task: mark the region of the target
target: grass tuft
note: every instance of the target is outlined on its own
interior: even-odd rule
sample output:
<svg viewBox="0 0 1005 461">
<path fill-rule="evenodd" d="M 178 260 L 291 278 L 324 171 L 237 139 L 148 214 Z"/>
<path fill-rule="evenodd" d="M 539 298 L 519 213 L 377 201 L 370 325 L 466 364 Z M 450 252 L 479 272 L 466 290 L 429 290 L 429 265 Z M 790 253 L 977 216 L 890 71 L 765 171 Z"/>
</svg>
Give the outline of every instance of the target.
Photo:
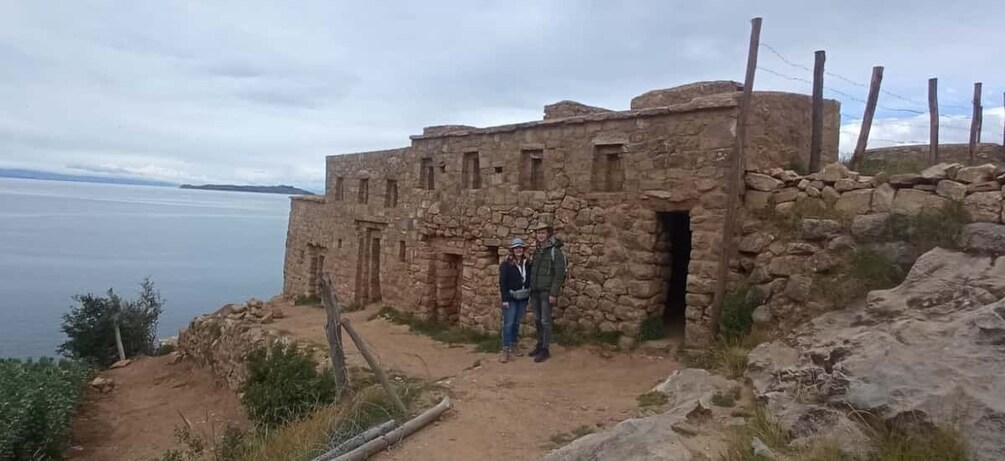
<svg viewBox="0 0 1005 461">
<path fill-rule="evenodd" d="M 567 433 L 563 432 L 553 434 L 549 439 L 551 444 L 549 448 L 556 449 L 568 444 L 577 439 L 595 432 L 595 428 L 587 425 L 582 425 Z"/>
<path fill-rule="evenodd" d="M 740 397 L 741 393 L 741 387 L 734 387 L 727 392 L 716 392 L 711 399 L 711 403 L 716 406 L 723 407 L 731 407 L 735 406 L 736 402 Z"/>
<path fill-rule="evenodd" d="M 641 325 L 638 338 L 639 342 L 662 339 L 667 336 L 664 323 L 664 319 L 658 316 L 656 317 L 648 317 Z"/>
<path fill-rule="evenodd" d="M 298 306 L 305 305 L 319 305 L 322 303 L 321 298 L 317 295 L 298 295 L 294 300 L 294 305 Z"/>
<path fill-rule="evenodd" d="M 650 391 L 637 396 L 638 405 L 643 408 L 652 407 L 658 407 L 667 404 L 669 400 L 667 395 L 658 391 Z"/>
<path fill-rule="evenodd" d="M 377 315 L 390 322 L 409 326 L 410 331 L 427 336 L 434 340 L 449 344 L 473 344 L 478 352 L 494 353 L 501 351 L 501 340 L 500 335 L 481 332 L 472 329 L 453 326 L 438 321 L 422 319 L 411 313 L 399 311 L 385 305 Z"/>
</svg>

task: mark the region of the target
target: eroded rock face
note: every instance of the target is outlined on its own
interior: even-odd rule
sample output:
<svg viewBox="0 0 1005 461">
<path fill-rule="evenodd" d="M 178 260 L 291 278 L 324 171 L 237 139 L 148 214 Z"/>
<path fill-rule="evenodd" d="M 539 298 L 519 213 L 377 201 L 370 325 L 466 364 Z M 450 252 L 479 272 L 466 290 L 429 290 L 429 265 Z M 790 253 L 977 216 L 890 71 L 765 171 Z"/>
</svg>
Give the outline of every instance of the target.
<svg viewBox="0 0 1005 461">
<path fill-rule="evenodd" d="M 858 446 L 862 435 L 845 412 L 849 409 L 865 411 L 888 420 L 909 415 L 940 425 L 958 425 L 976 460 L 1005 459 L 1005 380 L 1005 269 L 1005 259 L 936 249 L 921 255 L 900 287 L 870 292 L 865 306 L 827 313 L 798 328 L 789 337 L 759 346 L 751 353 L 747 372 L 757 395 L 797 440 L 826 436 L 843 440 L 842 446 Z"/>
<path fill-rule="evenodd" d="M 676 371 L 665 381 L 652 390 L 667 394 L 669 410 L 661 414 L 648 417 L 625 420 L 610 429 L 582 437 L 565 446 L 546 455 L 542 460 L 549 461 L 611 460 L 676 461 L 688 461 L 696 458 L 682 440 L 682 435 L 691 435 L 687 429 L 688 422 L 696 418 L 704 418 L 711 407 L 712 396 L 717 392 L 725 392 L 738 384 L 702 369 L 683 369 Z"/>
</svg>

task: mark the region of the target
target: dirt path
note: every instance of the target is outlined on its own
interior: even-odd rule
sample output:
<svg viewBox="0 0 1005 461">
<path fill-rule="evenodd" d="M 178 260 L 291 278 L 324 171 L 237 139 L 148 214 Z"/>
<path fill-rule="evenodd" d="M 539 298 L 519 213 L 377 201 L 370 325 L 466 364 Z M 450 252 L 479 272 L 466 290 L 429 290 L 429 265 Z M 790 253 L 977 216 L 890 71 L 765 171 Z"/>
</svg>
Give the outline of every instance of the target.
<svg viewBox="0 0 1005 461">
<path fill-rule="evenodd" d="M 67 459 L 82 461 L 148 460 L 161 455 L 168 449 L 177 447 L 173 429 L 183 423 L 179 413 L 183 414 L 193 425 L 195 431 L 207 434 L 222 432 L 228 422 L 234 422 L 242 427 L 247 427 L 248 423 L 236 395 L 226 388 L 217 386 L 208 370 L 186 361 L 171 365 L 167 356 L 136 359 L 126 368 L 104 371 L 100 375 L 114 380 L 118 387 L 105 395 L 89 389 L 73 425 L 72 448 L 67 451 Z"/>
<path fill-rule="evenodd" d="M 346 315 L 376 351 L 384 365 L 446 385 L 454 398 L 455 410 L 434 426 L 426 429 L 375 459 L 398 460 L 494 460 L 537 459 L 549 450 L 551 437 L 560 433 L 568 433 L 581 426 L 608 426 L 635 415 L 637 408 L 636 397 L 667 377 L 678 365 L 668 357 L 640 354 L 604 353 L 594 348 L 585 347 L 570 349 L 553 346 L 553 359 L 538 365 L 526 356 L 506 364 L 497 363 L 496 355 L 472 352 L 470 347 L 448 347 L 426 337 L 409 333 L 407 327 L 388 323 L 382 319 L 367 320 L 377 309 L 373 307 Z M 271 327 L 320 344 L 326 344 L 323 328 L 325 314 L 319 308 L 286 306 L 284 310 L 287 315 Z M 351 345 L 346 343 L 349 363 L 362 365 L 362 360 Z"/>
</svg>

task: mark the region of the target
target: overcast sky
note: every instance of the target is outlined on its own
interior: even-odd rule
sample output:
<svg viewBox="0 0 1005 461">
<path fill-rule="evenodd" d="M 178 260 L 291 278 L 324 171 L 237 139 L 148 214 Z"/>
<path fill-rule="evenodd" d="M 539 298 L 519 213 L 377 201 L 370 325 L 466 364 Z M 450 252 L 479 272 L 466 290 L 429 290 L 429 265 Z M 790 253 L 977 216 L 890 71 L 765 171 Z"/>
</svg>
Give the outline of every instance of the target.
<svg viewBox="0 0 1005 461">
<path fill-rule="evenodd" d="M 743 79 L 750 17 L 764 17 L 762 40 L 792 63 L 762 47 L 755 89 L 809 92 L 814 49 L 827 50 L 826 96 L 843 101 L 842 151 L 850 150 L 854 143 L 871 66 L 885 65 L 884 88 L 893 94 L 882 93 L 871 147 L 927 139 L 928 116 L 909 111 L 926 111 L 927 78 L 939 76 L 945 141 L 967 141 L 973 82 L 984 81 L 984 141 L 1002 142 L 1005 1 L 791 1 L 756 7 L 748 1 L 508 1 L 481 8 L 482 2 L 337 2 L 278 1 L 66 2 L 0 0 L 0 167 L 39 169 L 64 173 L 128 175 L 177 182 L 285 183 L 322 188 L 324 155 L 405 146 L 424 126 L 451 123 L 484 126 L 539 119 L 544 105 L 566 98 L 623 111 L 637 93 L 700 80 Z"/>
</svg>

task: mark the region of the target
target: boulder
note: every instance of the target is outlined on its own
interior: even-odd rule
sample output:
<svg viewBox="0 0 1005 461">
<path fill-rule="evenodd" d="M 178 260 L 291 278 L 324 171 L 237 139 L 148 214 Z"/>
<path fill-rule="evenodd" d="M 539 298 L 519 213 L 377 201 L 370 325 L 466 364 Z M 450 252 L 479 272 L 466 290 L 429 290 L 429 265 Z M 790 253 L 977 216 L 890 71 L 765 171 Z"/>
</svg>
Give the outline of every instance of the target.
<svg viewBox="0 0 1005 461">
<path fill-rule="evenodd" d="M 893 202 L 896 190 L 886 182 L 877 186 L 874 190 L 872 200 L 872 211 L 877 213 L 888 212 L 892 209 Z"/>
<path fill-rule="evenodd" d="M 848 177 L 849 171 L 847 167 L 840 163 L 833 163 L 825 166 L 821 171 L 819 176 L 820 180 L 830 183 L 833 183 Z"/>
<path fill-rule="evenodd" d="M 829 312 L 795 329 L 789 336 L 757 346 L 749 355 L 746 375 L 754 386 L 755 397 L 765 402 L 769 411 L 796 440 L 793 444 L 823 436 L 834 437 L 841 447 L 862 446 L 862 431 L 845 412 L 867 413 L 886 423 L 911 418 L 920 423 L 958 427 L 976 461 L 1005 459 L 1005 361 L 1005 276 L 1005 258 L 965 254 L 937 248 L 921 256 L 898 288 L 870 292 L 864 305 Z M 982 229 L 989 224 L 975 224 Z M 807 389 L 814 393 L 807 399 Z"/>
<path fill-rule="evenodd" d="M 786 188 L 775 191 L 773 199 L 776 204 L 794 201 L 797 198 L 799 190 L 794 187 L 789 187 L 791 188 Z"/>
<path fill-rule="evenodd" d="M 885 227 L 890 213 L 880 213 L 876 214 L 864 215 L 855 216 L 852 221 L 851 230 L 853 236 L 859 240 L 872 240 L 878 238 L 882 233 Z"/>
<path fill-rule="evenodd" d="M 964 199 L 967 191 L 967 186 L 952 180 L 942 180 L 937 184 L 936 193 L 938 195 L 953 200 L 960 201 Z"/>
<path fill-rule="evenodd" d="M 837 211 L 851 215 L 863 214 L 869 212 L 871 208 L 871 202 L 873 193 L 873 189 L 862 189 L 846 192 L 841 195 L 834 206 Z"/>
<path fill-rule="evenodd" d="M 834 188 L 839 192 L 844 192 L 857 189 L 857 182 L 848 178 L 844 178 L 846 179 L 841 179 L 835 182 Z"/>
<path fill-rule="evenodd" d="M 991 164 L 984 164 L 984 165 L 965 167 L 958 170 L 954 179 L 967 184 L 991 181 L 996 177 L 996 167 Z"/>
<path fill-rule="evenodd" d="M 844 229 L 841 223 L 837 220 L 823 219 L 814 219 L 808 218 L 801 221 L 801 238 L 808 240 L 819 240 L 841 234 Z"/>
<path fill-rule="evenodd" d="M 794 275 L 789 278 L 782 293 L 785 296 L 794 301 L 803 302 L 808 299 L 812 291 L 813 280 L 809 277 L 801 275 Z"/>
<path fill-rule="evenodd" d="M 1002 211 L 1002 193 L 997 189 L 993 192 L 978 192 L 967 195 L 963 202 L 965 208 L 970 215 L 972 221 L 996 223 L 1000 222 Z"/>
<path fill-rule="evenodd" d="M 965 225 L 961 234 L 960 243 L 963 248 L 968 251 L 978 252 L 984 254 L 1005 254 L 1005 225 L 989 223 L 973 223 Z"/>
<path fill-rule="evenodd" d="M 779 188 L 784 184 L 783 182 L 770 176 L 758 173 L 747 173 L 745 176 L 745 182 L 747 186 L 755 190 L 769 192 Z"/>
<path fill-rule="evenodd" d="M 827 186 L 822 189 L 821 196 L 826 202 L 831 203 L 835 202 L 842 196 L 837 190 L 829 186 Z"/>
</svg>

